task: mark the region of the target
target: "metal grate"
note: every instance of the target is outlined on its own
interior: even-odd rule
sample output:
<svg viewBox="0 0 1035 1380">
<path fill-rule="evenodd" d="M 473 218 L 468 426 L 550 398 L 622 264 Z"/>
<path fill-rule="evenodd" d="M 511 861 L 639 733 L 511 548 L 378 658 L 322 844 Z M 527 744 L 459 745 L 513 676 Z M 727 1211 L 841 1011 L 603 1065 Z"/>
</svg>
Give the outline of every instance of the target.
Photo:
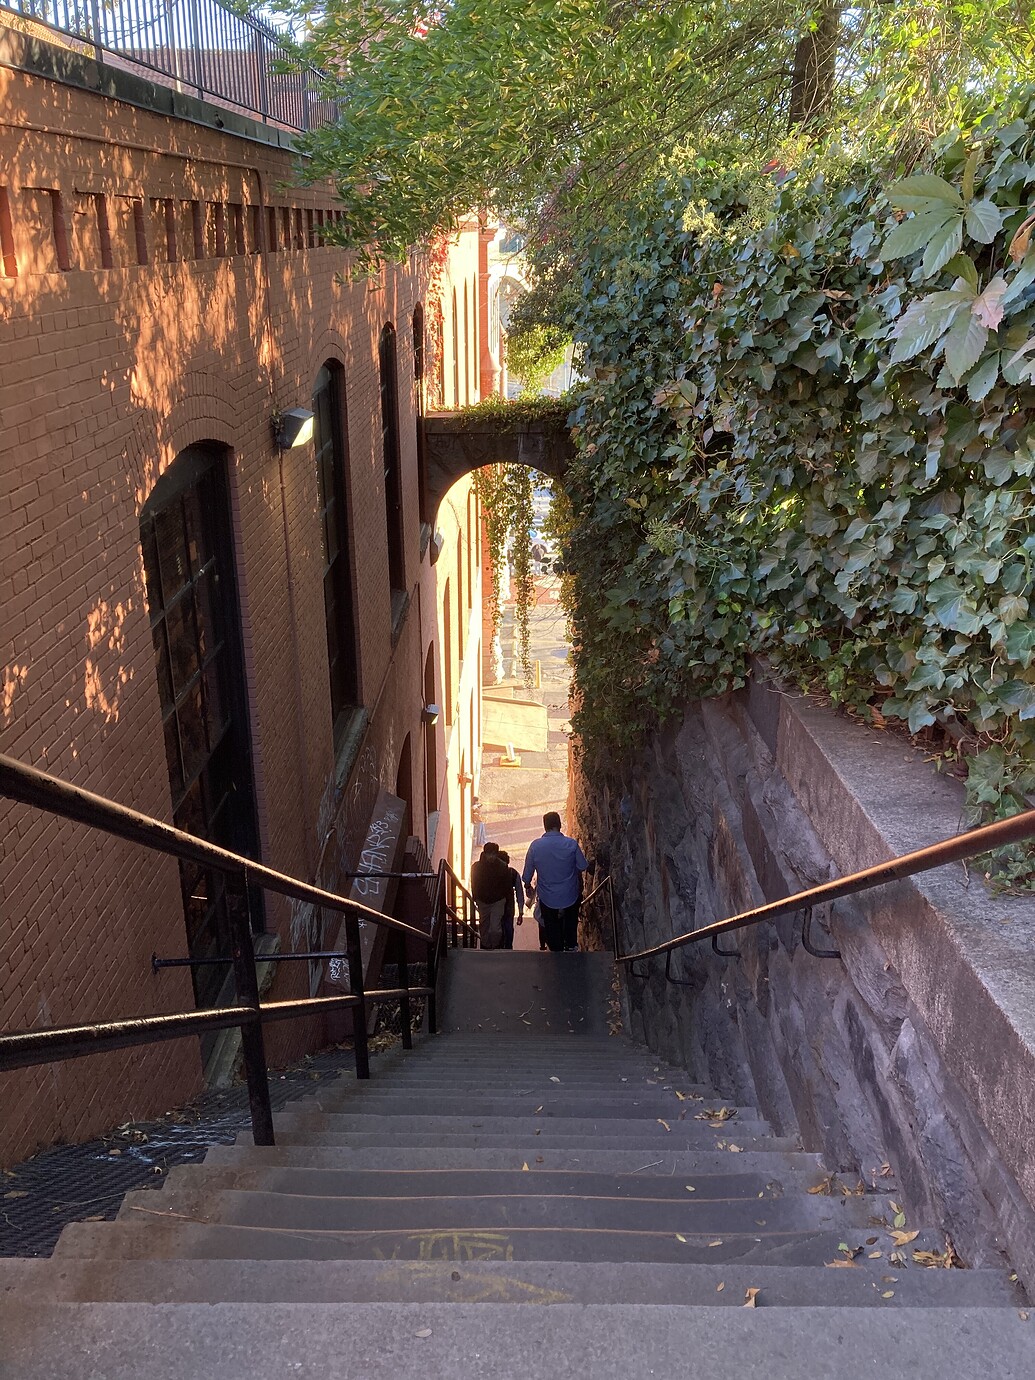
<svg viewBox="0 0 1035 1380">
<path fill-rule="evenodd" d="M 0 1173 L 0 1257 L 49 1257 L 64 1226 L 70 1222 L 114 1219 L 127 1191 L 162 1187 L 167 1171 L 176 1165 L 201 1162 L 211 1144 L 230 1144 L 251 1125 L 247 1087 L 243 1083 L 225 1091 L 206 1093 L 191 1104 L 152 1122 L 128 1123 L 100 1138 L 81 1144 L 55 1147 Z M 302 1065 L 281 1073 L 270 1071 L 270 1097 L 274 1109 L 313 1091 L 318 1082 L 331 1080 L 354 1067 L 352 1047 L 343 1045 L 308 1058 Z"/>
</svg>

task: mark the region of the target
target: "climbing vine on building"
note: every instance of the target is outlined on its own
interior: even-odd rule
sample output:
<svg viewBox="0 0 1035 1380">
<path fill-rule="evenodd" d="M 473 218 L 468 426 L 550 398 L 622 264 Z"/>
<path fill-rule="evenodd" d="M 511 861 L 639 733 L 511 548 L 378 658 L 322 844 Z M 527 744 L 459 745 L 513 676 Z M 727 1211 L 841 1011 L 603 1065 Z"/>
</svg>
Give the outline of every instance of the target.
<svg viewBox="0 0 1035 1380">
<path fill-rule="evenodd" d="M 681 169 L 572 247 L 571 263 L 583 267 L 574 325 L 592 374 L 572 415 L 579 453 L 568 480 L 573 509 L 564 543 L 579 706 L 574 723 L 590 751 L 610 751 L 677 712 L 688 699 L 742 686 L 754 655 L 803 687 L 817 688 L 879 727 L 897 719 L 913 734 L 940 722 L 955 725 L 968 750 L 970 801 L 975 808 L 1013 813 L 1035 787 L 1035 622 L 1031 610 L 1035 512 L 1035 92 L 1027 89 L 1000 113 L 910 154 L 874 158 L 871 150 L 784 153 L 766 168 L 729 169 L 689 156 Z M 1032 875 L 1020 855 L 1004 864 L 1007 877 Z"/>
</svg>

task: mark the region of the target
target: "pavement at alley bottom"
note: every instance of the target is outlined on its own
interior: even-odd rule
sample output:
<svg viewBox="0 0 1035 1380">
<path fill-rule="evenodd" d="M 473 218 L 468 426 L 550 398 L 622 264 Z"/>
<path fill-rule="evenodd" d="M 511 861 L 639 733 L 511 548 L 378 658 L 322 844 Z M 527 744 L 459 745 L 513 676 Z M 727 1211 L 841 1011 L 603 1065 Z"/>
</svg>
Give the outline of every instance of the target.
<svg viewBox="0 0 1035 1380">
<path fill-rule="evenodd" d="M 559 812 L 567 833 L 569 693 L 571 671 L 564 614 L 558 601 L 560 580 L 553 574 L 535 577 L 536 603 L 530 614 L 530 659 L 541 666 L 541 688 L 526 690 L 517 653 L 514 602 L 505 602 L 501 633 L 506 673 L 499 685 L 513 688 L 520 697 L 544 703 L 548 717 L 547 752 L 520 750 L 521 766 L 500 767 L 501 751 L 483 750 L 478 818 L 484 826 L 484 839 L 496 841 L 510 855 L 511 863 L 520 873 L 529 843 L 543 832 L 542 815 L 550 809 Z M 515 950 L 539 950 L 538 927 L 527 911 L 524 924 L 515 928 Z"/>
</svg>

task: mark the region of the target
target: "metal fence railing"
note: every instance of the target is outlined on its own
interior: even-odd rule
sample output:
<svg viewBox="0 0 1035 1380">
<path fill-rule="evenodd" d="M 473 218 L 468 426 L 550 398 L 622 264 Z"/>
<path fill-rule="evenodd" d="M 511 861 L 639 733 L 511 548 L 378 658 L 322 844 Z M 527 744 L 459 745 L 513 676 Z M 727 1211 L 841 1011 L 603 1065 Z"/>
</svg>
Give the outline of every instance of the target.
<svg viewBox="0 0 1035 1380">
<path fill-rule="evenodd" d="M 288 71 L 275 70 L 287 54 L 286 42 L 271 24 L 228 7 L 219 0 L 0 0 L 0 21 L 7 15 L 53 30 L 93 49 L 98 62 L 131 70 L 142 69 L 158 81 L 290 129 L 303 131 L 335 120 L 336 106 L 319 95 L 320 72 L 304 66 Z"/>
</svg>

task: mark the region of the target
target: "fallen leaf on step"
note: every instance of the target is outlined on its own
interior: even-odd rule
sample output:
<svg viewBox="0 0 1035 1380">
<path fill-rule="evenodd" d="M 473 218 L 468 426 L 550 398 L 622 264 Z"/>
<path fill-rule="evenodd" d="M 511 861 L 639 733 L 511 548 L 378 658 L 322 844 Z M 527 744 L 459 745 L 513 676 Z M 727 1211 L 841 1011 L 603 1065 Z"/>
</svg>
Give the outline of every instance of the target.
<svg viewBox="0 0 1035 1380">
<path fill-rule="evenodd" d="M 808 1194 L 829 1196 L 832 1192 L 833 1176 L 829 1175 L 819 1183 L 811 1187 L 807 1190 Z"/>
<path fill-rule="evenodd" d="M 882 1292 L 881 1297 L 885 1299 L 889 1299 L 894 1297 L 894 1290 L 890 1290 Z"/>
<path fill-rule="evenodd" d="M 682 1243 L 686 1243 L 687 1238 L 681 1234 L 677 1233 L 675 1238 Z"/>
<path fill-rule="evenodd" d="M 906 1217 L 904 1212 L 898 1211 L 893 1220 L 893 1226 L 900 1229 L 906 1226 Z"/>
<path fill-rule="evenodd" d="M 101 1221 L 105 1220 L 103 1214 L 98 1214 L 87 1217 L 83 1220 L 87 1222 L 92 1222 Z"/>
<path fill-rule="evenodd" d="M 716 1292 L 722 1292 L 726 1286 L 724 1281 L 717 1284 Z"/>
<path fill-rule="evenodd" d="M 907 1245 L 918 1237 L 920 1231 L 916 1230 L 911 1231 L 893 1230 L 889 1233 L 897 1247 L 901 1247 Z"/>
<path fill-rule="evenodd" d="M 708 1248 L 721 1246 L 723 1243 L 723 1239 L 716 1239 L 708 1243 Z"/>
<path fill-rule="evenodd" d="M 691 1193 L 696 1191 L 695 1186 L 689 1185 L 685 1185 L 686 1191 Z"/>
<path fill-rule="evenodd" d="M 541 1113 L 543 1110 L 543 1105 L 539 1105 L 535 1110 L 535 1114 Z"/>
<path fill-rule="evenodd" d="M 857 1268 L 856 1261 L 848 1259 L 838 1259 L 826 1263 L 826 1268 Z"/>
<path fill-rule="evenodd" d="M 414 1336 L 418 1338 L 428 1338 L 433 1334 L 433 1330 L 430 1328 L 424 1328 L 415 1332 Z"/>
<path fill-rule="evenodd" d="M 29 1192 L 22 1190 L 13 1190 L 6 1193 L 2 1196 L 6 1199 L 17 1199 L 29 1196 Z"/>
<path fill-rule="evenodd" d="M 667 1132 L 671 1132 L 671 1128 L 668 1122 L 663 1119 L 657 1118 L 658 1124 L 662 1125 Z"/>
<path fill-rule="evenodd" d="M 882 1259 L 882 1252 L 878 1251 L 873 1251 L 868 1254 L 868 1258 L 872 1260 L 878 1259 Z"/>
<path fill-rule="evenodd" d="M 730 1153 L 738 1153 L 742 1152 L 742 1147 L 731 1142 L 727 1147 Z"/>
<path fill-rule="evenodd" d="M 756 1301 L 761 1289 L 757 1287 L 750 1287 L 746 1290 L 744 1307 L 753 1308 L 757 1306 Z"/>
<path fill-rule="evenodd" d="M 1025 1321 L 1029 1320 L 1029 1315 L 1028 1311 L 1022 1310 L 1018 1310 L 1018 1316 L 1020 1320 Z"/>
<path fill-rule="evenodd" d="M 695 1115 L 697 1119 L 720 1125 L 724 1122 L 733 1118 L 737 1115 L 737 1109 L 724 1106 L 716 1109 L 705 1109 Z"/>
<path fill-rule="evenodd" d="M 523 1162 L 521 1167 L 522 1171 L 529 1172 L 529 1166 L 527 1162 Z"/>
<path fill-rule="evenodd" d="M 550 1076 L 550 1081 L 558 1084 L 561 1082 L 560 1078 L 556 1076 Z"/>
</svg>

